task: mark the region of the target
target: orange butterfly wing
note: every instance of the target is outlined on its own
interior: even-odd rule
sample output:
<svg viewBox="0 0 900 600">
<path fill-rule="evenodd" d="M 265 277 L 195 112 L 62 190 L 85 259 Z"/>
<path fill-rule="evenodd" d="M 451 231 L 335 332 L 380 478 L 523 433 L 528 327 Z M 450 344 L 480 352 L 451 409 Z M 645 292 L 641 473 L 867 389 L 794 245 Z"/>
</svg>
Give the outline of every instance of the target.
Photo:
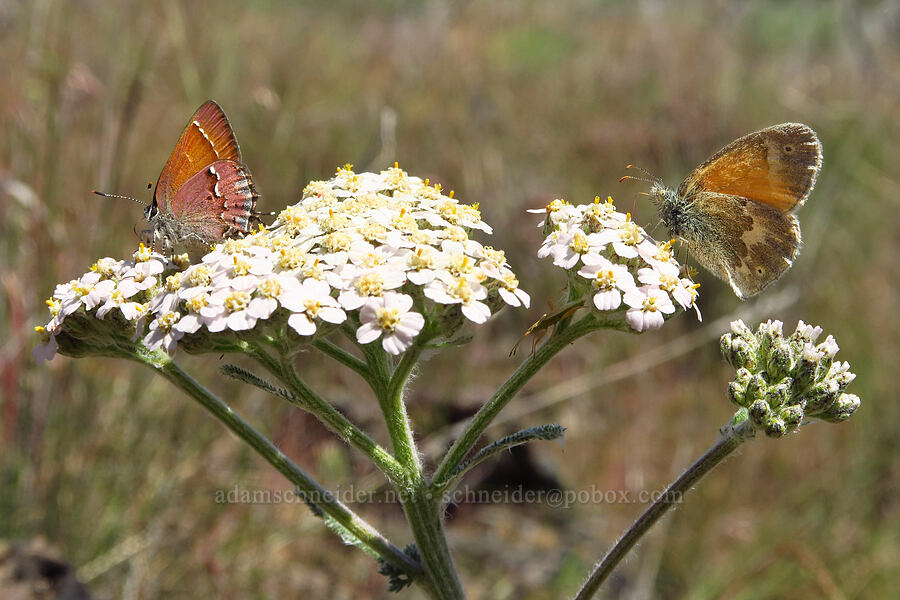
<svg viewBox="0 0 900 600">
<path fill-rule="evenodd" d="M 240 150 L 232 129 L 224 112 L 214 101 L 209 100 L 198 108 L 184 129 L 176 146 L 165 165 L 159 177 L 154 193 L 154 199 L 160 211 L 166 213 L 179 188 L 189 179 L 206 167 L 219 160 L 229 159 L 241 163 Z"/>
<path fill-rule="evenodd" d="M 729 144 L 695 169 L 678 187 L 678 195 L 687 200 L 695 193 L 706 191 L 738 196 L 771 206 L 783 212 L 789 212 L 804 202 L 813 187 L 822 164 L 822 147 L 814 131 L 806 125 L 795 123 L 783 123 L 742 137 Z"/>
</svg>

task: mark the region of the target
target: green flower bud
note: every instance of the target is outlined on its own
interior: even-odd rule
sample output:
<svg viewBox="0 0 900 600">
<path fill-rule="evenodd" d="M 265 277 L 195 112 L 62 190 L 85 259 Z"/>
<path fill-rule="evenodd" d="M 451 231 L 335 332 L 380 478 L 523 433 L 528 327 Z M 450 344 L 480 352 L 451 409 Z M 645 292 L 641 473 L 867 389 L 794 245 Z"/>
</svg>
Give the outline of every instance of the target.
<svg viewBox="0 0 900 600">
<path fill-rule="evenodd" d="M 739 406 L 745 406 L 745 391 L 746 385 L 742 385 L 735 381 L 729 383 L 728 389 L 729 399 L 735 404 Z"/>
<path fill-rule="evenodd" d="M 860 406 L 860 398 L 854 394 L 842 394 L 818 417 L 825 421 L 835 423 L 843 421 L 849 418 Z"/>
<path fill-rule="evenodd" d="M 788 404 L 791 399 L 792 380 L 789 377 L 770 387 L 765 391 L 765 399 L 771 408 L 779 408 Z"/>
<path fill-rule="evenodd" d="M 750 368 L 755 367 L 754 349 L 743 339 L 737 339 L 732 344 L 732 350 L 735 356 L 735 360 L 738 366 L 742 366 Z"/>
<path fill-rule="evenodd" d="M 807 342 L 801 348 L 792 372 L 796 388 L 801 392 L 809 387 L 817 379 L 818 365 L 821 355 L 811 343 Z"/>
<path fill-rule="evenodd" d="M 720 351 L 728 363 L 737 369 L 740 365 L 736 365 L 732 357 L 732 350 L 731 350 L 733 338 L 732 334 L 727 333 L 720 336 Z"/>
<path fill-rule="evenodd" d="M 835 362 L 834 357 L 839 348 L 833 337 L 829 335 L 820 345 L 815 343 L 822 333 L 822 328 L 800 322 L 789 338 L 784 338 L 781 321 L 769 321 L 760 324 L 753 332 L 741 321 L 731 323 L 731 332 L 721 337 L 720 348 L 727 361 L 737 368 L 735 379 L 728 386 L 729 399 L 739 406 L 746 408 L 747 424 L 764 431 L 770 436 L 780 437 L 800 426 L 808 416 L 831 422 L 845 421 L 858 407 L 860 402 L 858 396 L 842 393 L 855 377 L 846 362 Z"/>
<path fill-rule="evenodd" d="M 764 429 L 767 436 L 777 438 L 782 437 L 787 433 L 788 429 L 784 421 L 775 415 L 767 419 L 764 425 Z"/>
<path fill-rule="evenodd" d="M 815 385 L 809 389 L 805 396 L 807 413 L 811 416 L 819 416 L 816 413 L 823 411 L 833 403 L 837 398 L 840 392 L 840 388 L 835 380 L 831 379 Z"/>
<path fill-rule="evenodd" d="M 804 416 L 804 411 L 799 405 L 793 405 L 784 408 L 780 413 L 780 416 L 790 430 L 796 429 L 800 424 Z"/>
<path fill-rule="evenodd" d="M 829 379 L 836 382 L 840 390 L 844 389 L 855 379 L 856 375 L 849 371 L 849 363 L 845 362 L 837 363 L 829 370 Z"/>
<path fill-rule="evenodd" d="M 782 323 L 776 320 L 774 321 L 771 320 L 764 323 L 760 323 L 757 330 L 757 339 L 761 356 L 768 356 L 777 338 L 778 340 L 781 336 Z"/>
<path fill-rule="evenodd" d="M 750 376 L 746 387 L 745 396 L 745 403 L 752 403 L 763 398 L 766 388 L 766 382 L 762 374 L 757 373 Z"/>
<path fill-rule="evenodd" d="M 772 341 L 771 348 L 768 356 L 767 367 L 768 373 L 771 379 L 769 380 L 778 380 L 791 372 L 792 363 L 791 348 L 787 341 L 782 338 L 777 338 Z"/>
<path fill-rule="evenodd" d="M 720 343 L 720 349 L 727 362 L 733 367 L 737 368 L 753 366 L 753 350 L 744 338 L 735 337 L 730 334 L 726 334 L 722 336 Z"/>
<path fill-rule="evenodd" d="M 814 343 L 816 339 L 820 336 L 823 331 L 821 327 L 805 324 L 802 320 L 799 321 L 795 332 L 792 334 L 790 339 L 802 345 L 806 343 Z"/>
<path fill-rule="evenodd" d="M 731 330 L 734 335 L 743 338 L 752 338 L 753 334 L 751 330 L 746 326 L 742 320 L 735 320 L 730 323 Z"/>
<path fill-rule="evenodd" d="M 771 409 L 767 403 L 763 400 L 757 400 L 750 405 L 748 411 L 748 415 L 751 422 L 758 427 L 762 427 L 767 420 L 771 417 L 772 413 Z"/>
</svg>

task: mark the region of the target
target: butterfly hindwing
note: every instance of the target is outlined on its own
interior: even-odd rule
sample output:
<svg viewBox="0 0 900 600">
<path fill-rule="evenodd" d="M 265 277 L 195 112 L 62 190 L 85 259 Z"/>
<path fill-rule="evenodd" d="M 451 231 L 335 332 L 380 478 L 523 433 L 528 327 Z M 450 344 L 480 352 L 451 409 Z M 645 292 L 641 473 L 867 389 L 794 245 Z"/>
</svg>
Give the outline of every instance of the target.
<svg viewBox="0 0 900 600">
<path fill-rule="evenodd" d="M 780 277 L 791 265 L 798 253 L 801 242 L 799 224 L 794 216 L 771 206 L 738 196 L 703 191 L 695 194 L 691 209 L 705 217 L 696 221 L 697 227 L 690 238 L 685 238 L 684 242 L 690 252 L 701 264 L 723 280 L 728 281 L 736 295 L 741 298 L 747 298 L 757 294 Z"/>
<path fill-rule="evenodd" d="M 232 235 L 249 233 L 251 225 L 255 218 L 254 211 L 257 195 L 248 170 L 241 164 L 232 160 L 222 160 L 214 162 L 186 181 L 177 191 L 172 205 L 174 220 L 181 224 L 182 229 L 205 243 L 211 243 Z"/>
<path fill-rule="evenodd" d="M 740 196 L 773 207 L 783 212 L 789 211 L 803 203 L 814 185 L 822 163 L 822 147 L 814 131 L 806 125 L 795 123 L 783 123 L 742 137 L 729 144 L 698 167 L 678 187 L 678 194 L 689 201 L 692 195 L 700 190 Z"/>
</svg>

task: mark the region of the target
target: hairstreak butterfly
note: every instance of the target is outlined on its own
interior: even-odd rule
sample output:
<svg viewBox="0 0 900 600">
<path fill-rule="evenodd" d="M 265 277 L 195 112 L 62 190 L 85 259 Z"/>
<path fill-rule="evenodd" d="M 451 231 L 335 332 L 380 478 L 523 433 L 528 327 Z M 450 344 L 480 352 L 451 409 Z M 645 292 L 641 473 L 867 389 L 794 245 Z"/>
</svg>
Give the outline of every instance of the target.
<svg viewBox="0 0 900 600">
<path fill-rule="evenodd" d="M 172 252 L 179 245 L 194 247 L 207 246 L 226 238 L 242 236 L 250 232 L 251 225 L 259 219 L 260 214 L 255 211 L 257 195 L 248 168 L 242 163 L 240 150 L 232 128 L 222 109 L 211 99 L 198 108 L 184 129 L 157 182 L 151 203 L 146 205 L 145 216 L 150 226 L 153 244 L 160 242 L 166 251 Z M 118 196 L 96 192 L 104 196 Z"/>
<path fill-rule="evenodd" d="M 679 237 L 692 255 L 712 273 L 729 283 L 737 296 L 742 299 L 756 295 L 777 279 L 791 266 L 799 251 L 801 240 L 799 224 L 792 211 L 803 204 L 813 188 L 822 164 L 822 146 L 815 132 L 808 126 L 796 123 L 783 123 L 738 138 L 692 171 L 676 190 L 665 187 L 661 181 L 654 179 L 650 195 L 656 201 L 660 217 L 671 233 Z M 621 179 L 640 179 L 626 176 Z"/>
</svg>

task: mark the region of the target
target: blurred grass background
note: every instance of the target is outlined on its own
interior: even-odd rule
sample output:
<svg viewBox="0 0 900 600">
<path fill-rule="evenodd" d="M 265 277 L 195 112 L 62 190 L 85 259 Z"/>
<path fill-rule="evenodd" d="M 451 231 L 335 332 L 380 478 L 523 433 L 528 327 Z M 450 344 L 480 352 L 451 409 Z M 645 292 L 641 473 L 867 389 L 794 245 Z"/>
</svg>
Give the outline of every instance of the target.
<svg viewBox="0 0 900 600">
<path fill-rule="evenodd" d="M 192 110 L 211 97 L 228 113 L 267 211 L 293 203 L 308 180 L 328 178 L 343 162 L 374 171 L 397 161 L 411 173 L 440 182 L 465 202 L 477 202 L 496 231 L 489 243 L 505 250 L 535 306 L 499 316 L 464 349 L 452 349 L 424 363 L 408 400 L 429 461 L 436 459 L 451 423 L 482 402 L 521 360 L 506 353 L 564 285 L 555 269 L 533 257 L 540 240 L 534 216 L 522 212 L 561 196 L 578 203 L 610 194 L 643 225 L 657 222 L 638 185 L 616 183 L 627 163 L 640 164 L 675 185 L 700 161 L 738 135 L 786 120 L 809 123 L 823 140 L 825 159 L 818 185 L 800 215 L 806 246 L 794 268 L 762 299 L 740 304 L 723 284 L 701 273 L 703 324 L 686 314 L 642 337 L 611 333 L 580 343 L 553 362 L 507 410 L 520 415 L 493 428 L 491 437 L 550 420 L 568 427 L 565 443 L 534 446 L 528 463 L 570 490 L 658 490 L 705 449 L 733 411 L 724 394 L 730 371 L 719 358 L 716 338 L 734 315 L 818 323 L 835 336 L 858 377 L 852 388 L 864 404 L 851 421 L 840 426 L 812 425 L 781 441 L 757 440 L 713 473 L 631 556 L 604 591 L 607 598 L 888 598 L 900 588 L 900 488 L 897 368 L 900 229 L 900 6 L 895 2 L 529 2 L 204 0 L 193 2 L 6 0 L 0 3 L 0 199 L 2 299 L 0 303 L 0 540 L 28 540 L 42 535 L 70 561 L 98 598 L 387 598 L 386 582 L 371 559 L 340 543 L 300 504 L 216 504 L 217 489 L 289 489 L 281 477 L 244 449 L 201 409 L 132 363 L 60 358 L 36 368 L 30 357 L 34 325 L 47 321 L 42 299 L 102 256 L 127 256 L 142 225 L 139 206 L 89 194 L 95 188 L 145 198 Z M 643 508 L 641 504 L 603 503 L 561 509 L 538 505 L 462 505 L 447 526 L 463 579 L 473 598 L 561 598 L 573 595 L 586 571 Z M 180 357 L 184 364 L 328 487 L 382 484 L 366 463 L 298 411 L 221 379 L 215 357 Z M 376 406 L 359 381 L 311 354 L 306 358 L 309 381 L 386 444 Z M 411 540 L 395 504 L 355 507 L 402 546 Z"/>
</svg>

